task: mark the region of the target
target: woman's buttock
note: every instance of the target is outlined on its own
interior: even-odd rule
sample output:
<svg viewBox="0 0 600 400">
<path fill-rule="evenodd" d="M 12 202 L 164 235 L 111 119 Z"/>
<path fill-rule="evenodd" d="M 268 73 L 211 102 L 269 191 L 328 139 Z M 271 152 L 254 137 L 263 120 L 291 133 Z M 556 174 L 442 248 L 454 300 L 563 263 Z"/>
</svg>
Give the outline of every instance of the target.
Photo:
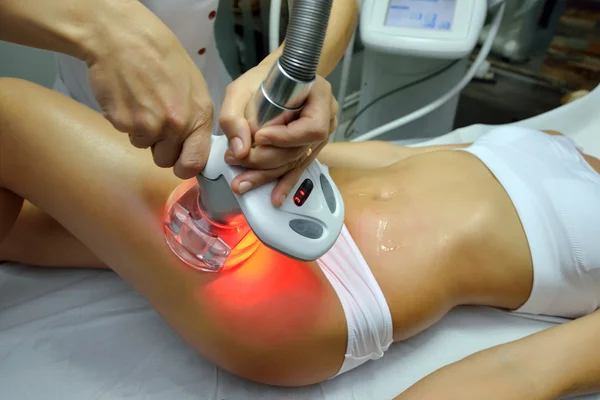
<svg viewBox="0 0 600 400">
<path fill-rule="evenodd" d="M 346 224 L 381 287 L 390 307 L 394 324 L 394 338 L 399 340 L 417 333 L 436 321 L 453 306 L 465 303 L 479 303 L 492 305 L 517 307 L 526 300 L 530 289 L 530 259 L 526 239 L 517 215 L 508 196 L 494 177 L 477 158 L 465 152 L 440 151 L 414 156 L 389 167 L 368 171 L 331 171 L 344 197 L 346 212 Z M 514 296 L 498 300 L 509 285 L 513 285 Z M 524 285 L 514 285 L 515 278 L 522 275 Z"/>
</svg>

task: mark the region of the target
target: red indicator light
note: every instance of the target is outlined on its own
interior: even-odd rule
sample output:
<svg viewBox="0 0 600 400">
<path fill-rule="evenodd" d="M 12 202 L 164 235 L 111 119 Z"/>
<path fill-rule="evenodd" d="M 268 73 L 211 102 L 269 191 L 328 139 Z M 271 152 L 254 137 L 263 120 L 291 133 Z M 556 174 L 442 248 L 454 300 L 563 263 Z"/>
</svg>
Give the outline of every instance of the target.
<svg viewBox="0 0 600 400">
<path fill-rule="evenodd" d="M 305 179 L 302 183 L 294 195 L 293 200 L 295 205 L 300 207 L 304 204 L 310 195 L 314 187 L 313 182 L 309 179 Z"/>
</svg>

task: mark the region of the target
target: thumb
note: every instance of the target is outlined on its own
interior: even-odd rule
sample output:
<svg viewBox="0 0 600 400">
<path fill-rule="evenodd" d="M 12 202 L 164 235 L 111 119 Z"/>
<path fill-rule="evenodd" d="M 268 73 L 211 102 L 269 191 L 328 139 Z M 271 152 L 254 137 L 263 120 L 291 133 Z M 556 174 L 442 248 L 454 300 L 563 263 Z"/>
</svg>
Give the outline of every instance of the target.
<svg viewBox="0 0 600 400">
<path fill-rule="evenodd" d="M 174 174 L 181 179 L 188 179 L 196 176 L 205 168 L 210 152 L 212 130 L 213 122 L 209 121 L 198 128 L 187 137 L 183 144 L 180 155 L 173 168 Z"/>
<path fill-rule="evenodd" d="M 219 118 L 219 124 L 223 132 L 228 139 L 229 144 L 234 156 L 238 159 L 243 159 L 248 156 L 252 145 L 252 133 L 248 122 L 245 117 L 245 110 L 247 105 L 252 98 L 253 92 L 235 82 L 227 88 L 224 101 L 223 101 Z"/>
</svg>

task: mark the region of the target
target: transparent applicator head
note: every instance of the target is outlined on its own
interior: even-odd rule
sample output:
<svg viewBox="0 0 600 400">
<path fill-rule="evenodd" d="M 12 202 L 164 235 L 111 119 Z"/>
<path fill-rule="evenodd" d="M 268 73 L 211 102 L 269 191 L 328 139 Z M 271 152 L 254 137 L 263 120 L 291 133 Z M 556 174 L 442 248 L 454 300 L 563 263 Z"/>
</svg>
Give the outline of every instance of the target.
<svg viewBox="0 0 600 400">
<path fill-rule="evenodd" d="M 237 216 L 225 224 L 219 224 L 209 219 L 203 211 L 199 203 L 201 186 L 196 184 L 195 180 L 189 180 L 178 186 L 170 196 L 166 204 L 164 218 L 164 228 L 165 238 L 172 251 L 184 262 L 192 267 L 203 271 L 216 272 L 236 266 L 250 257 L 259 246 L 260 242 L 250 228 L 243 215 Z"/>
</svg>

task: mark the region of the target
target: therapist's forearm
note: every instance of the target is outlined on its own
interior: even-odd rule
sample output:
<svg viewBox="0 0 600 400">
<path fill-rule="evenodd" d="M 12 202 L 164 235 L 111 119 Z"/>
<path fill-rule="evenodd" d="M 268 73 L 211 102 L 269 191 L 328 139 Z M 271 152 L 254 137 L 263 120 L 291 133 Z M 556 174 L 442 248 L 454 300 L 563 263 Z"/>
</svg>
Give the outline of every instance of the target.
<svg viewBox="0 0 600 400">
<path fill-rule="evenodd" d="M 328 76 L 333 70 L 342 58 L 350 41 L 355 28 L 359 12 L 358 1 L 354 0 L 334 0 L 331 11 L 326 37 L 323 46 L 322 54 L 318 68 L 317 73 L 324 77 Z M 261 61 L 261 65 L 272 65 L 281 54 L 283 50 L 283 45 Z"/>
<path fill-rule="evenodd" d="M 93 57 L 104 48 L 111 47 L 106 44 L 110 41 L 117 42 L 120 34 L 126 30 L 135 29 L 135 20 L 144 19 L 144 28 L 149 33 L 152 17 L 147 16 L 150 12 L 136 0 L 2 0 L 0 3 L 0 40 L 37 48 L 63 53 L 74 57 L 83 60 Z"/>
</svg>

